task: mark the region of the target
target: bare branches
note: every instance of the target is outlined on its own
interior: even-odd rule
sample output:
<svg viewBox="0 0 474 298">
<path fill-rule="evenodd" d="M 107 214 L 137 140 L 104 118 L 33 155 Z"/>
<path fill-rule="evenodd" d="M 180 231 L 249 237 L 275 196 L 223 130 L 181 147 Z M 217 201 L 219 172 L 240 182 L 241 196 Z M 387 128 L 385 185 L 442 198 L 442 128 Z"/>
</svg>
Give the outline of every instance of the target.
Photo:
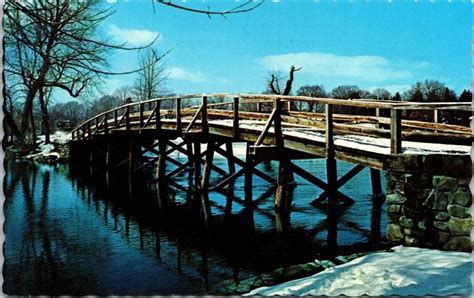
<svg viewBox="0 0 474 298">
<path fill-rule="evenodd" d="M 292 85 L 294 78 L 294 72 L 298 71 L 302 69 L 302 67 L 298 68 L 291 66 L 290 69 L 288 78 L 286 82 L 284 91 L 282 93 L 281 90 L 281 86 L 284 80 L 284 75 L 280 72 L 274 72 L 272 73 L 269 81 L 268 82 L 268 87 L 270 92 L 274 94 L 285 95 L 289 95 L 291 91 Z"/>
<path fill-rule="evenodd" d="M 225 15 L 243 13 L 251 11 L 262 5 L 264 0 L 257 2 L 250 0 L 236 6 L 232 8 L 227 10 L 219 11 L 211 10 L 208 6 L 208 10 L 193 8 L 175 3 L 170 0 L 154 0 L 154 2 L 161 4 L 178 9 L 183 10 L 190 12 L 204 14 L 210 17 L 213 15 L 219 15 L 225 17 Z"/>
</svg>

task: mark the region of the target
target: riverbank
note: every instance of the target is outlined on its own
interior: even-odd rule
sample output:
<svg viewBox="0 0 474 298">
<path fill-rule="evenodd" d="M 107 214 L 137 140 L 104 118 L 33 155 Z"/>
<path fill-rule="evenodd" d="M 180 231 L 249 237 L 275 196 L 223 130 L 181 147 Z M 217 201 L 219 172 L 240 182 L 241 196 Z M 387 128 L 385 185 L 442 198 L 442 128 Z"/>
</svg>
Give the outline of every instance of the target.
<svg viewBox="0 0 474 298">
<path fill-rule="evenodd" d="M 69 147 L 68 143 L 71 139 L 71 135 L 70 132 L 61 131 L 57 131 L 50 135 L 50 143 L 45 145 L 45 135 L 39 135 L 38 137 L 37 144 L 36 148 L 28 152 L 21 151 L 13 146 L 6 149 L 6 159 L 27 160 L 31 160 L 39 162 L 49 163 L 66 162 L 69 157 Z"/>
<path fill-rule="evenodd" d="M 249 292 L 245 296 L 258 295 L 293 295 L 297 296 L 310 295 L 320 295 L 335 296 L 339 295 L 356 296 L 366 295 L 377 296 L 398 295 L 402 296 L 411 295 L 420 296 L 433 295 L 438 296 L 461 295 L 470 295 L 472 291 L 471 277 L 472 271 L 472 261 L 470 253 L 458 252 L 452 252 L 412 247 L 397 246 L 393 248 L 393 252 L 384 252 L 369 254 L 344 264 L 329 268 L 312 276 L 294 280 L 268 287 L 260 287 Z"/>
</svg>

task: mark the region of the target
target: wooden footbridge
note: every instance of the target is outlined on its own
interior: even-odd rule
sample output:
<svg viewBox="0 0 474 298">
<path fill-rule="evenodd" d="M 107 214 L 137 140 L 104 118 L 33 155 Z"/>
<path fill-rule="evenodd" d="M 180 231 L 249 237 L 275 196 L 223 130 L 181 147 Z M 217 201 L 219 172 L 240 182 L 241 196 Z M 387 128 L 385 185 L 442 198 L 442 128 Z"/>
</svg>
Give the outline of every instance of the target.
<svg viewBox="0 0 474 298">
<path fill-rule="evenodd" d="M 473 136 L 470 128 L 457 125 L 438 123 L 439 116 L 446 110 L 472 111 L 470 103 L 416 103 L 369 100 L 349 100 L 295 96 L 232 94 L 196 94 L 187 96 L 161 98 L 127 104 L 100 114 L 84 122 L 72 131 L 71 152 L 71 161 L 90 164 L 96 170 L 109 170 L 127 166 L 129 174 L 156 165 L 156 178 L 160 181 L 172 181 L 172 177 L 190 168 L 194 169 L 194 185 L 201 190 L 220 189 L 232 184 L 239 176 L 245 175 L 246 203 L 252 204 L 251 191 L 253 174 L 277 186 L 275 202 L 276 209 L 287 209 L 291 203 L 287 200 L 288 189 L 292 186 L 293 174 L 300 176 L 325 191 L 313 202 L 317 204 L 328 198 L 330 203 L 342 202 L 349 205 L 353 200 L 337 190 L 365 167 L 370 167 L 372 190 L 376 194 L 381 192 L 380 170 L 385 170 L 385 158 L 395 154 L 469 154 Z M 327 168 L 327 181 L 321 180 L 318 175 L 296 165 L 292 159 L 326 158 Z M 414 110 L 432 111 L 434 122 L 425 122 L 401 119 L 404 114 Z M 256 168 L 259 163 L 268 160 L 279 160 L 278 177 L 271 177 Z M 354 163 L 354 167 L 338 179 L 336 160 Z M 245 159 L 241 159 L 232 152 L 236 142 L 247 143 Z M 216 152 L 228 160 L 228 169 L 222 169 L 212 162 Z M 189 160 L 184 163 L 172 158 L 173 151 L 185 154 Z M 216 185 L 210 185 L 211 170 L 223 177 Z M 177 167 L 169 172 L 165 166 L 170 163 Z M 313 112 L 315 106 L 323 112 Z"/>
</svg>

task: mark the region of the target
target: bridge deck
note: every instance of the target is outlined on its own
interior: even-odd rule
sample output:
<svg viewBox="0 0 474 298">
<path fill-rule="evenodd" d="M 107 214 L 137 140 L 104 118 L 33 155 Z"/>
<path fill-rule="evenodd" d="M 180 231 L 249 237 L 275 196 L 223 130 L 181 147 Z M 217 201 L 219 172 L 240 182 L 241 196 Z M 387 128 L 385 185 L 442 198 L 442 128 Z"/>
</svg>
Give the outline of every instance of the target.
<svg viewBox="0 0 474 298">
<path fill-rule="evenodd" d="M 120 134 L 132 137 L 163 138 L 165 134 L 169 139 L 197 133 L 202 134 L 200 138 L 205 142 L 207 137 L 225 137 L 235 142 L 244 141 L 253 144 L 253 152 L 265 154 L 277 147 L 281 149 L 289 149 L 314 156 L 325 157 L 332 154 L 337 159 L 348 161 L 382 170 L 384 157 L 394 154 L 469 154 L 472 141 L 472 132 L 470 128 L 456 125 L 437 123 L 440 110 L 454 110 L 471 111 L 470 103 L 443 103 L 429 104 L 365 100 L 346 100 L 265 95 L 229 95 L 215 94 L 198 96 L 194 95 L 187 96 L 156 99 L 128 104 L 103 113 L 83 123 L 73 131 L 73 140 L 78 141 L 89 139 L 96 135 Z M 433 110 L 434 122 L 423 122 L 402 119 L 402 110 Z M 300 109 L 295 111 L 293 105 L 301 102 L 321 105 L 325 106 L 325 113 L 308 112 Z M 334 113 L 334 107 L 342 107 L 355 110 L 356 115 L 340 114 Z M 182 100 L 200 99 L 200 105 L 183 107 Z M 232 102 L 208 103 L 210 97 L 217 98 L 232 98 Z M 381 117 L 380 113 L 384 110 L 390 111 L 390 117 Z M 375 110 L 375 116 L 367 116 L 368 110 Z M 162 108 L 164 103 L 168 103 L 167 109 Z"/>
</svg>

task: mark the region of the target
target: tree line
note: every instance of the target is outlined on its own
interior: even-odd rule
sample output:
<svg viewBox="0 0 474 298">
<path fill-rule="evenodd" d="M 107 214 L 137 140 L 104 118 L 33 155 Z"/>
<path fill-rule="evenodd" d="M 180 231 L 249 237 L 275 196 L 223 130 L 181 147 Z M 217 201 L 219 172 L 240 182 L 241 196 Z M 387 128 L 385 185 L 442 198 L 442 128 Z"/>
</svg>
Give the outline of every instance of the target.
<svg viewBox="0 0 474 298">
<path fill-rule="evenodd" d="M 449 88 L 443 83 L 437 80 L 432 80 L 428 79 L 420 82 L 417 82 L 404 92 L 395 92 L 394 94 L 383 88 L 377 88 L 371 91 L 362 89 L 355 85 L 340 85 L 327 92 L 322 84 L 305 85 L 298 88 L 295 93 L 290 91 L 287 95 L 292 94 L 300 96 L 306 96 L 318 98 L 353 99 L 369 99 L 391 101 L 426 102 L 472 102 L 472 91 L 463 89 L 458 96 L 455 91 Z M 441 111 L 439 122 L 454 124 L 469 126 L 471 113 L 460 111 Z M 292 83 L 292 76 L 287 76 L 291 79 L 286 80 L 286 77 L 279 72 L 273 72 L 267 80 L 267 87 L 264 93 L 269 94 L 282 94 L 277 91 L 281 89 L 283 85 L 288 86 L 288 83 Z M 324 105 L 311 102 L 296 102 L 292 103 L 292 110 L 316 112 L 324 112 Z M 333 112 L 345 114 L 374 115 L 373 109 L 352 107 L 336 106 Z M 434 121 L 433 111 L 412 111 L 403 113 L 404 118 L 423 121 Z M 381 111 L 381 116 L 388 116 L 390 111 Z"/>
</svg>

